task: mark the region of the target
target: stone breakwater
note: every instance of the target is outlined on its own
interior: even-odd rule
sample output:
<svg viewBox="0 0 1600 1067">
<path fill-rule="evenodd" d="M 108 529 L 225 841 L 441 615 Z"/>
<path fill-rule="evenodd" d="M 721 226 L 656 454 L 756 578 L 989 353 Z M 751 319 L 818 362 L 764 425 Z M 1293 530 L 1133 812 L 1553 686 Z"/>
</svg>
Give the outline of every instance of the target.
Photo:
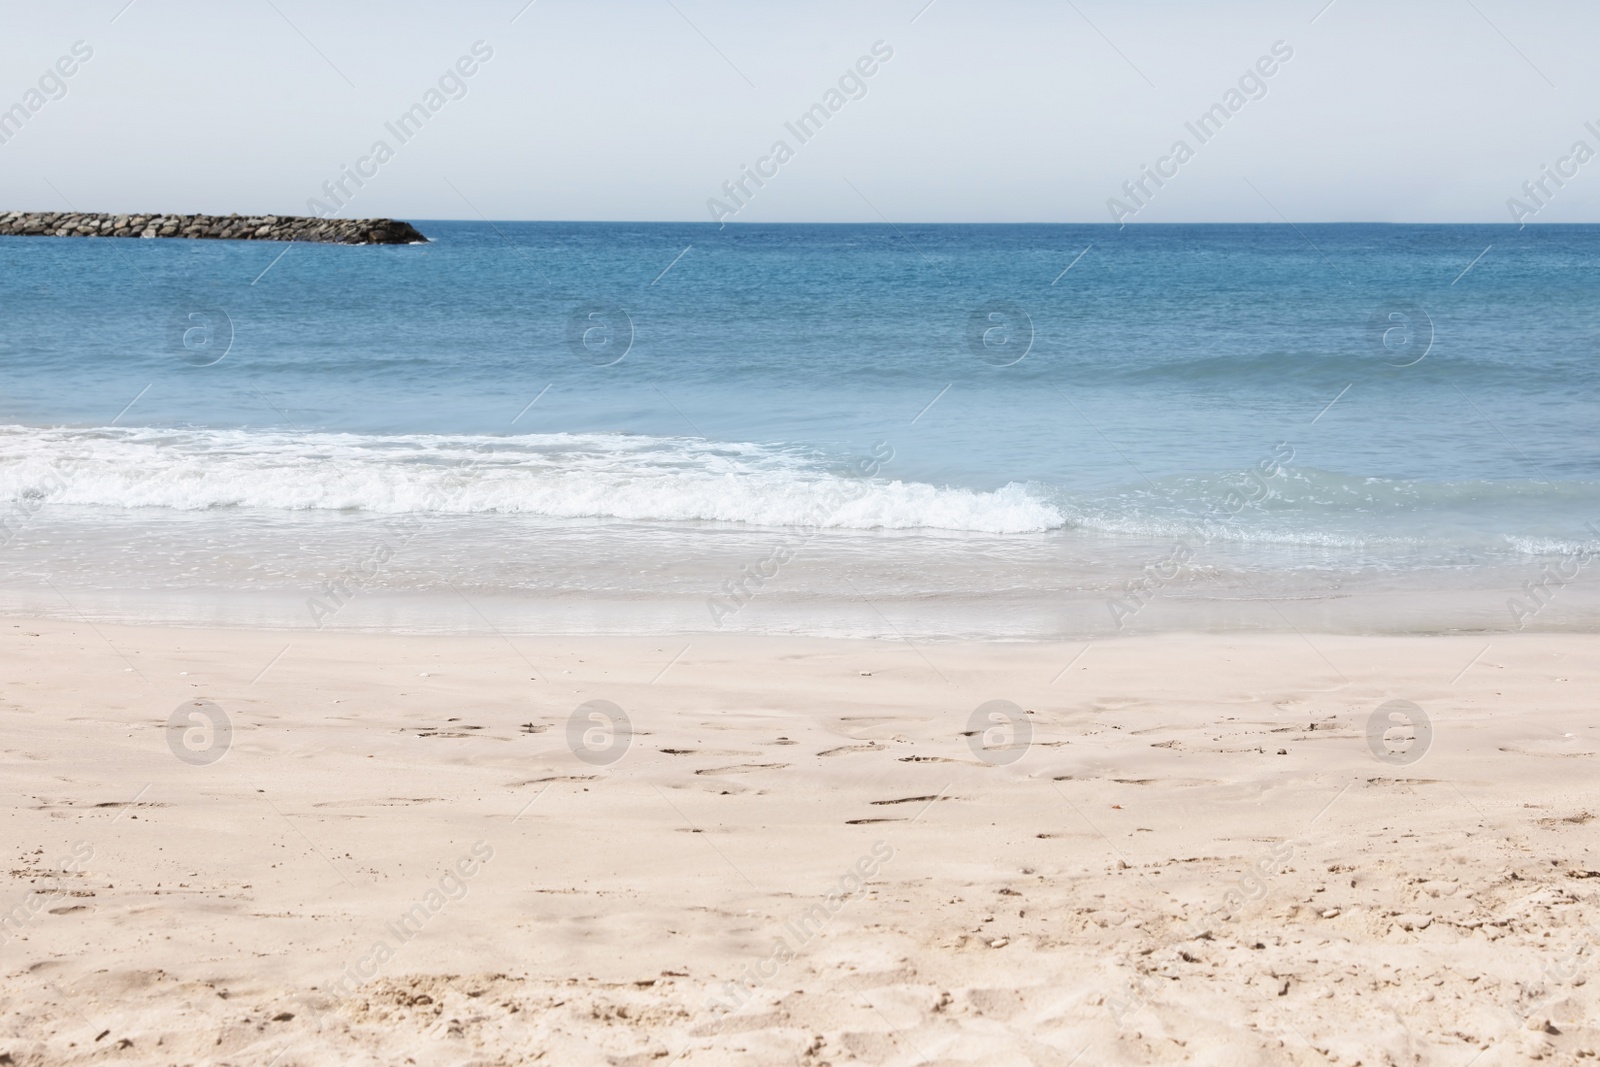
<svg viewBox="0 0 1600 1067">
<path fill-rule="evenodd" d="M 406 244 L 424 242 L 428 239 L 408 223 L 390 219 L 338 219 L 292 216 L 128 215 L 12 212 L 0 216 L 0 235 L 78 237 L 128 237 L 290 241 L 349 244 Z"/>
</svg>

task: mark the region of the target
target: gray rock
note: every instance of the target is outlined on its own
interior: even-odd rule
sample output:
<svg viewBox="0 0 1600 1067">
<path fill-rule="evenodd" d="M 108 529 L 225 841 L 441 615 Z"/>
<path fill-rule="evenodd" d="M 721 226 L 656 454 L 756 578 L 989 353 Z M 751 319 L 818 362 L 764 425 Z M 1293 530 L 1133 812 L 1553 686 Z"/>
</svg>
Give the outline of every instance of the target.
<svg viewBox="0 0 1600 1067">
<path fill-rule="evenodd" d="M 350 244 L 401 244 L 426 242 L 426 238 L 408 223 L 389 219 L 332 219 L 298 216 L 127 215 L 13 211 L 0 214 L 0 236 L 114 236 L 118 237 L 263 240 Z"/>
</svg>

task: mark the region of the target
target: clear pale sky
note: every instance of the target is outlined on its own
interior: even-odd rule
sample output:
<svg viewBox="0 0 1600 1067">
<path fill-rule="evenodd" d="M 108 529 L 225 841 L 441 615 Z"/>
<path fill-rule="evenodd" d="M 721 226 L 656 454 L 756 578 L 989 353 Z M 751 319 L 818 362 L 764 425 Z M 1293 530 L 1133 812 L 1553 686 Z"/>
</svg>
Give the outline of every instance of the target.
<svg viewBox="0 0 1600 1067">
<path fill-rule="evenodd" d="M 6 4 L 0 47 L 0 107 L 43 102 L 0 149 L 0 208 L 308 214 L 306 201 L 383 139 L 393 151 L 342 213 L 415 219 L 709 220 L 707 202 L 783 138 L 794 153 L 736 215 L 737 221 L 1109 222 L 1107 201 L 1184 138 L 1194 152 L 1134 221 L 1511 221 L 1506 201 L 1564 157 L 1581 138 L 1600 151 L 1600 63 L 1600 5 L 1573 0 L 1518 5 L 1510 0 L 1317 0 L 1269 3 L 964 0 L 739 4 L 714 0 L 500 0 L 471 3 L 313 3 L 308 0 L 98 0 L 94 3 Z M 880 40 L 894 53 L 806 144 L 785 129 Z M 1281 40 L 1294 53 L 1205 144 L 1185 129 Z M 386 129 L 481 40 L 494 52 L 405 144 Z M 1600 222 L 1600 158 L 1558 187 L 1549 182 L 1536 222 Z M 46 73 L 81 40 L 94 54 L 59 89 Z"/>
</svg>

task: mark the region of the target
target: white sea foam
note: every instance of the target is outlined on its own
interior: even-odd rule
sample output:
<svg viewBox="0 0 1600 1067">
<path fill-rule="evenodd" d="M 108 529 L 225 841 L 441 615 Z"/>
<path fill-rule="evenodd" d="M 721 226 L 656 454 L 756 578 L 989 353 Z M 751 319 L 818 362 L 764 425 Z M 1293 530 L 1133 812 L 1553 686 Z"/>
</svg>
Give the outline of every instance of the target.
<svg viewBox="0 0 1600 1067">
<path fill-rule="evenodd" d="M 566 518 L 611 518 L 642 521 L 722 521 L 764 526 L 807 526 L 846 529 L 938 529 L 1001 534 L 1045 531 L 1066 524 L 1060 510 L 1016 482 L 990 492 L 838 473 L 816 454 L 749 444 L 722 444 L 690 439 L 603 434 L 502 437 L 412 435 L 296 434 L 246 430 L 62 429 L 0 427 L 0 499 L 17 502 L 47 498 L 54 503 L 112 508 L 346 510 L 382 513 L 504 513 Z"/>
</svg>

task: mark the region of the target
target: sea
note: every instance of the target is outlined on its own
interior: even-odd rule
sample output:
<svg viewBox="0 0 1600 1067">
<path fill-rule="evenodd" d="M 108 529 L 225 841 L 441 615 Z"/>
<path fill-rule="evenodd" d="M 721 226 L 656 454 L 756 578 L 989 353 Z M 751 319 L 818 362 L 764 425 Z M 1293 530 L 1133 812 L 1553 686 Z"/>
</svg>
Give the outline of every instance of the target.
<svg viewBox="0 0 1600 1067">
<path fill-rule="evenodd" d="M 781 634 L 896 638 L 1058 640 L 1177 630 L 1387 633 L 1595 629 L 1600 613 L 1592 579 L 1600 543 L 1600 227 L 1457 225 L 749 225 L 415 221 L 428 243 L 386 247 L 147 239 L 0 238 L 0 613 L 209 626 L 527 634 Z"/>
</svg>

